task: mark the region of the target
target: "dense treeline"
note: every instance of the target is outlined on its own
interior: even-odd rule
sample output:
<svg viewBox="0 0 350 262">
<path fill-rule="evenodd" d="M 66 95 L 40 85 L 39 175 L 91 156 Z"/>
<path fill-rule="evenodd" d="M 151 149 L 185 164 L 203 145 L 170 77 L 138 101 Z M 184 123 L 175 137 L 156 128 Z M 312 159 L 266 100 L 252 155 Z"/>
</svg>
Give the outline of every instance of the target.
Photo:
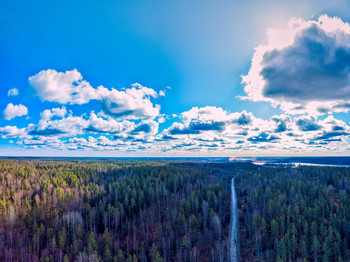
<svg viewBox="0 0 350 262">
<path fill-rule="evenodd" d="M 8 160 L 0 160 L 0 261 L 97 261 L 140 262 L 153 261 L 227 261 L 227 240 L 230 217 L 230 200 L 229 187 L 222 182 L 219 168 L 207 169 L 197 165 L 134 161 L 120 161 L 81 163 L 76 161 Z"/>
<path fill-rule="evenodd" d="M 349 196 L 350 190 L 350 168 L 330 167 L 309 167 L 305 166 L 296 168 L 263 168 L 256 172 L 242 173 L 236 181 L 240 215 L 240 237 L 241 257 L 243 261 L 350 261 L 350 200 Z"/>
</svg>

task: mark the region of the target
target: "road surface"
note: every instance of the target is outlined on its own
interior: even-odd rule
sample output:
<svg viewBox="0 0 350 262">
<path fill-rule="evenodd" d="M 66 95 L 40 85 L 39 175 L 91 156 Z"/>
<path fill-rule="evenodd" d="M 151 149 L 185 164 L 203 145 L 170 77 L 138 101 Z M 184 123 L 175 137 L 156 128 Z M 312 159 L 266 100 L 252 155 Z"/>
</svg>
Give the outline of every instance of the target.
<svg viewBox="0 0 350 262">
<path fill-rule="evenodd" d="M 230 226 L 229 245 L 229 254 L 230 262 L 239 262 L 239 258 L 238 239 L 238 222 L 237 201 L 234 183 L 234 178 L 232 178 L 231 183 L 231 222 Z"/>
</svg>

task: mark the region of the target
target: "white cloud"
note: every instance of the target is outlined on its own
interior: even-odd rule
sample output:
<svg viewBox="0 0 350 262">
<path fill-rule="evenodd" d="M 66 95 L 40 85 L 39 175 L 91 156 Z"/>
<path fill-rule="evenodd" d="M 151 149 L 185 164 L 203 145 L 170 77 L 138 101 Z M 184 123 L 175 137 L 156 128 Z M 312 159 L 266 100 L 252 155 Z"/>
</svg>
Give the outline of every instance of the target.
<svg viewBox="0 0 350 262">
<path fill-rule="evenodd" d="M 8 91 L 8 96 L 18 96 L 19 94 L 19 90 L 17 88 L 13 88 Z"/>
<path fill-rule="evenodd" d="M 28 114 L 28 110 L 27 107 L 21 104 L 17 105 L 13 105 L 12 103 L 9 103 L 5 109 L 3 113 L 6 120 L 10 120 L 16 117 L 23 116 Z"/>
<path fill-rule="evenodd" d="M 181 114 L 182 122 L 176 122 L 170 127 L 157 136 L 158 145 L 163 150 L 171 152 L 173 151 L 185 153 L 190 151 L 201 152 L 209 152 L 213 150 L 223 153 L 236 152 L 249 152 L 254 154 L 272 152 L 296 153 L 301 152 L 305 153 L 316 152 L 327 152 L 341 148 L 345 150 L 350 133 L 350 127 L 345 123 L 330 116 L 323 120 L 318 120 L 313 116 L 304 116 L 292 118 L 290 115 L 275 115 L 268 120 L 264 120 L 256 117 L 252 114 L 245 111 L 241 112 L 229 113 L 221 108 L 213 107 L 206 107 L 202 108 L 194 108 Z"/>
<path fill-rule="evenodd" d="M 62 72 L 58 72 L 55 70 L 47 69 L 49 70 L 44 70 L 33 76 L 29 77 L 29 82 L 32 87 L 37 95 L 44 101 L 57 102 L 63 104 L 83 104 L 88 103 L 92 99 L 96 99 L 96 95 L 95 91 L 88 82 L 84 81 L 82 75 L 75 69 L 71 71 Z"/>
<path fill-rule="evenodd" d="M 67 114 L 66 106 L 61 108 L 54 108 L 50 110 L 44 110 L 40 115 L 42 121 L 47 121 L 51 119 L 52 117 L 56 116 L 62 118 Z"/>
<path fill-rule="evenodd" d="M 321 127 L 317 122 L 315 117 L 313 116 L 300 116 L 302 117 L 295 118 L 295 123 L 299 130 L 304 131 L 316 131 L 321 129 Z"/>
<path fill-rule="evenodd" d="M 155 105 L 150 101 L 150 97 L 156 98 L 158 95 L 156 91 L 150 88 L 145 87 L 137 83 L 131 85 L 131 88 L 119 90 L 113 88 L 109 89 L 102 86 L 94 89 L 87 81 L 83 80 L 82 74 L 75 69 L 71 71 L 59 72 L 50 69 L 44 70 L 29 78 L 29 82 L 37 96 L 38 96 L 44 101 L 56 102 L 62 104 L 85 104 L 93 100 L 99 101 L 104 112 L 106 114 L 116 118 L 131 119 L 143 119 L 154 118 L 159 115 L 160 105 Z"/>
<path fill-rule="evenodd" d="M 34 125 L 28 127 L 28 134 L 35 136 L 73 136 L 77 135 L 84 134 L 85 130 L 89 125 L 89 121 L 80 116 L 81 117 L 73 116 L 68 116 L 61 119 L 52 120 L 48 121 L 40 121 L 38 126 Z"/>
<path fill-rule="evenodd" d="M 108 89 L 104 88 L 104 94 L 101 103 L 102 109 L 106 114 L 117 118 L 132 119 L 141 119 L 154 118 L 159 115 L 160 108 L 159 104 L 154 106 L 150 100 L 150 97 L 157 97 L 158 95 L 153 89 L 145 87 L 137 83 L 132 84 L 132 88 L 119 91 L 113 88 L 110 92 Z"/>
<path fill-rule="evenodd" d="M 38 125 L 30 124 L 26 129 L 27 135 L 34 137 L 40 137 L 40 139 L 44 137 L 57 137 L 59 138 L 90 134 L 103 134 L 107 136 L 112 136 L 117 140 L 126 140 L 130 141 L 139 140 L 148 140 L 158 133 L 158 122 L 151 120 L 138 121 L 138 125 L 134 121 L 122 120 L 118 121 L 112 118 L 105 116 L 102 114 L 96 114 L 92 111 L 88 118 L 85 113 L 81 116 L 74 116 L 70 114 L 66 116 L 67 112 L 65 107 L 61 108 L 54 108 L 50 110 L 45 110 L 40 114 L 41 118 Z M 57 118 L 53 119 L 54 115 Z"/>
<path fill-rule="evenodd" d="M 350 87 L 350 25 L 337 18 L 323 15 L 316 21 L 305 21 L 301 19 L 293 18 L 289 21 L 287 27 L 280 29 L 268 29 L 268 43 L 256 47 L 248 74 L 242 77 L 242 81 L 245 85 L 244 89 L 248 96 L 244 98 L 254 101 L 266 101 L 275 106 L 280 105 L 281 109 L 289 113 L 302 113 L 323 114 L 329 112 L 336 112 L 349 111 Z"/>
<path fill-rule="evenodd" d="M 165 116 L 161 115 L 158 117 L 158 123 L 165 123 L 166 121 L 166 120 Z"/>
<path fill-rule="evenodd" d="M 288 99 L 267 95 L 273 78 L 265 79 L 258 69 L 257 75 L 262 77 L 263 85 L 256 94 L 248 88 L 257 88 L 247 83 L 246 89 L 249 99 L 256 101 L 267 101 L 280 106 L 288 112 L 302 112 L 314 106 L 316 114 L 293 117 L 286 114 L 276 115 L 267 120 L 261 119 L 246 111 L 232 113 L 216 106 L 194 107 L 177 115 L 160 115 L 160 106 L 153 104 L 151 100 L 164 95 L 165 90 L 159 92 L 136 83 L 129 88 L 115 89 L 101 86 L 94 88 L 84 80 L 79 72 L 75 70 L 60 73 L 54 70 L 45 70 L 28 79 L 34 90 L 42 100 L 66 105 L 85 104 L 91 101 L 95 101 L 94 105 L 101 105 L 101 111 L 92 111 L 76 116 L 64 106 L 41 111 L 39 122 L 20 129 L 13 126 L 0 127 L 0 136 L 24 147 L 79 150 L 118 151 L 126 152 L 137 151 L 159 153 L 163 152 L 187 154 L 191 152 L 205 153 L 218 152 L 225 154 L 248 152 L 252 153 L 287 152 L 315 152 L 315 150 L 333 150 L 347 147 L 350 133 L 350 128 L 345 122 L 335 119 L 332 115 L 322 120 L 317 119 L 317 113 L 343 109 L 347 105 L 333 94 L 329 100 L 321 101 L 328 89 L 322 87 L 317 101 L 312 100 L 313 94 L 307 93 L 304 99 L 295 98 L 290 89 L 281 91 Z M 267 45 L 260 49 L 266 53 L 277 52 L 282 62 L 286 57 L 286 49 L 297 46 L 295 38 L 302 39 L 309 37 L 310 24 L 326 34 L 331 34 L 345 23 L 340 21 L 336 29 L 327 24 L 329 17 L 321 18 L 317 21 L 290 20 L 290 30 L 277 32 L 269 31 L 271 46 Z M 28 114 L 26 106 L 9 104 L 4 112 L 4 116 L 10 119 L 16 116 Z M 159 132 L 159 124 L 171 119 L 177 121 L 168 128 Z M 267 58 L 263 54 L 260 70 L 279 63 L 263 64 Z M 320 29 L 320 22 L 324 18 L 324 28 Z M 257 67 L 252 67 L 247 79 Z M 344 34 L 349 32 L 342 28 Z M 333 58 L 328 61 L 334 62 Z"/>
<path fill-rule="evenodd" d="M 0 128 L 0 134 L 2 138 L 11 140 L 24 147 L 37 148 L 48 148 L 78 150 L 118 151 L 125 152 L 135 151 L 150 152 L 163 152 L 187 154 L 191 152 L 203 153 L 218 152 L 224 154 L 249 152 L 254 154 L 272 152 L 313 152 L 328 151 L 346 147 L 350 132 L 350 127 L 343 121 L 336 119 L 332 115 L 322 120 L 318 120 L 313 116 L 302 116 L 293 118 L 287 115 L 277 115 L 268 120 L 264 120 L 256 117 L 252 114 L 246 111 L 230 113 L 218 107 L 212 107 L 194 108 L 181 114 L 180 122 L 176 122 L 169 128 L 159 133 L 158 124 L 155 120 L 144 120 L 139 122 L 124 120 L 119 121 L 93 112 L 79 116 L 67 115 L 66 108 L 62 107 L 43 111 L 38 125 L 31 124 L 26 128 L 21 129 L 11 126 Z"/>
<path fill-rule="evenodd" d="M 131 130 L 135 127 L 135 123 L 128 121 L 117 121 L 113 119 L 105 119 L 101 117 L 99 117 L 93 112 L 90 113 L 89 121 L 89 125 L 86 131 L 98 133 L 105 133 L 112 134 L 130 131 Z"/>
<path fill-rule="evenodd" d="M 170 128 L 165 131 L 172 135 L 198 135 L 203 133 L 212 132 L 216 133 L 217 132 L 229 135 L 235 133 L 242 133 L 245 129 L 250 128 L 253 126 L 259 125 L 261 126 L 267 124 L 263 120 L 255 118 L 252 114 L 245 111 L 240 112 L 230 113 L 224 110 L 220 107 L 207 106 L 202 108 L 194 107 L 188 111 L 182 113 L 181 116 L 183 123 L 174 123 Z"/>
<path fill-rule="evenodd" d="M 150 120 L 146 121 L 144 121 L 135 126 L 135 127 L 130 133 L 131 135 L 135 135 L 136 137 L 144 139 L 146 135 L 147 136 L 152 135 L 156 135 L 158 131 L 158 122 Z"/>
<path fill-rule="evenodd" d="M 290 116 L 286 115 L 276 115 L 272 117 L 271 116 L 271 121 L 275 123 L 276 125 L 274 131 L 278 133 L 287 131 L 291 129 L 291 125 L 292 121 Z"/>
<path fill-rule="evenodd" d="M 0 127 L 0 132 L 1 136 L 3 139 L 12 138 L 25 138 L 27 135 L 26 129 L 24 128 L 19 129 L 18 127 L 14 126 L 6 126 L 4 127 Z"/>
</svg>

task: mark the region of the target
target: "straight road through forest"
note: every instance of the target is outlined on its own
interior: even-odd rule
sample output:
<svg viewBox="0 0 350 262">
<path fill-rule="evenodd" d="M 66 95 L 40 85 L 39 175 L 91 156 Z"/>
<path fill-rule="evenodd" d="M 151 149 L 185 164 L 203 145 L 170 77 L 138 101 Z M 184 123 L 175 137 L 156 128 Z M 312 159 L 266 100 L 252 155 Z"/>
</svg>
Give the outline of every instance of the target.
<svg viewBox="0 0 350 262">
<path fill-rule="evenodd" d="M 238 222 L 237 201 L 234 183 L 235 176 L 231 181 L 231 222 L 230 226 L 229 245 L 229 252 L 230 262 L 237 262 L 239 261 L 238 248 Z"/>
</svg>

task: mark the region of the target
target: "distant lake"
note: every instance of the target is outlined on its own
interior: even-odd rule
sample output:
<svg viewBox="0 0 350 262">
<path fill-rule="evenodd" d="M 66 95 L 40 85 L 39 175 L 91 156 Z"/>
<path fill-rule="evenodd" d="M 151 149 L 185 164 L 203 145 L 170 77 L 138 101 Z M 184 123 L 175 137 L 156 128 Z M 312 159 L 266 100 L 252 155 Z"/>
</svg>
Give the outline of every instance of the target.
<svg viewBox="0 0 350 262">
<path fill-rule="evenodd" d="M 347 157 L 331 157 L 326 157 L 250 157 L 238 158 L 230 159 L 230 161 L 237 162 L 245 161 L 250 162 L 256 165 L 265 166 L 297 166 L 301 165 L 312 166 L 327 166 L 350 167 L 350 157 L 346 156 Z"/>
</svg>

